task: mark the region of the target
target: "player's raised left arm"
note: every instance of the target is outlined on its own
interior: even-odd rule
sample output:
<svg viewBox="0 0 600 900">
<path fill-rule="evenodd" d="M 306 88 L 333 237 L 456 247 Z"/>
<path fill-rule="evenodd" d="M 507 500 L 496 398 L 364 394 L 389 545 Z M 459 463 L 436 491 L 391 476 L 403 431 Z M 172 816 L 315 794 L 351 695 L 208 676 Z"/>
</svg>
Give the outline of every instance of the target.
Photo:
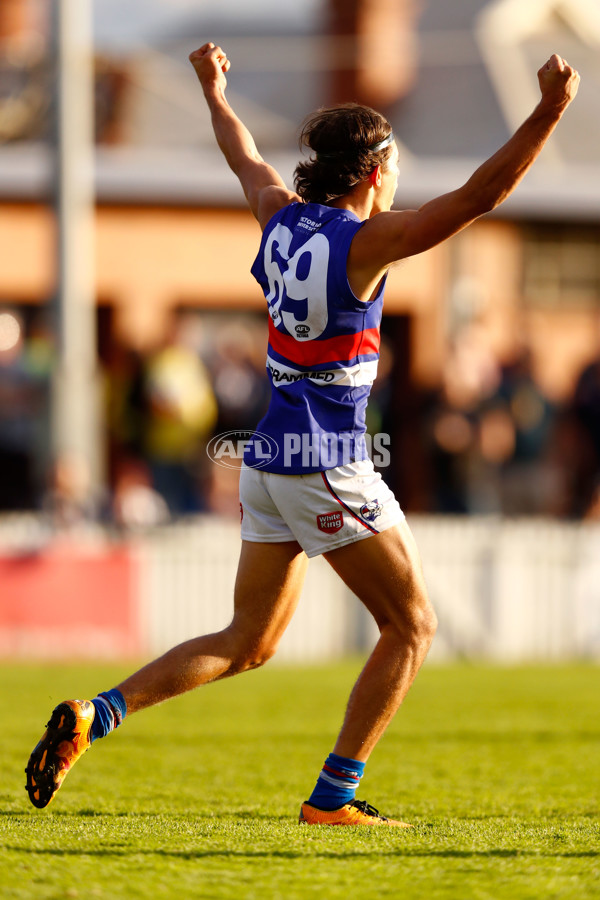
<svg viewBox="0 0 600 900">
<path fill-rule="evenodd" d="M 230 67 L 230 62 L 223 50 L 212 43 L 207 43 L 191 54 L 189 58 L 195 70 L 211 113 L 212 124 L 217 142 L 228 164 L 240 181 L 250 208 L 262 228 L 278 209 L 300 198 L 293 192 L 289 191 L 277 170 L 265 162 L 258 151 L 252 135 L 233 110 L 226 99 L 225 92 L 227 84 L 226 75 Z"/>
<path fill-rule="evenodd" d="M 432 200 L 417 210 L 384 213 L 374 217 L 356 238 L 355 256 L 362 240 L 363 258 L 372 266 L 378 262 L 384 265 L 428 249 L 461 230 L 480 216 L 494 209 L 510 195 L 533 164 L 567 108 L 576 95 L 579 83 L 579 74 L 562 58 L 554 54 L 537 74 L 542 96 L 536 108 L 505 145 L 477 169 L 461 188 Z"/>
</svg>

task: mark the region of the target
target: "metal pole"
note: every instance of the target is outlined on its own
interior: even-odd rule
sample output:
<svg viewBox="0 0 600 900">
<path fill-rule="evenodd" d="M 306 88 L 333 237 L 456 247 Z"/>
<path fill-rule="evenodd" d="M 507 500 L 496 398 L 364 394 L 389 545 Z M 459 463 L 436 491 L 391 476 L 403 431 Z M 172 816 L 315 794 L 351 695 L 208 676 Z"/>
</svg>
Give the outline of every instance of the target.
<svg viewBox="0 0 600 900">
<path fill-rule="evenodd" d="M 86 496 L 100 487 L 103 480 L 103 461 L 100 416 L 100 395 L 97 360 L 94 255 L 94 90 L 92 17 L 90 0 L 52 0 L 56 74 L 56 182 L 55 203 L 57 230 L 57 267 L 56 330 L 58 341 L 58 360 L 53 387 L 52 411 L 53 455 L 55 463 L 65 463 L 75 468 L 83 482 L 82 491 Z"/>
</svg>

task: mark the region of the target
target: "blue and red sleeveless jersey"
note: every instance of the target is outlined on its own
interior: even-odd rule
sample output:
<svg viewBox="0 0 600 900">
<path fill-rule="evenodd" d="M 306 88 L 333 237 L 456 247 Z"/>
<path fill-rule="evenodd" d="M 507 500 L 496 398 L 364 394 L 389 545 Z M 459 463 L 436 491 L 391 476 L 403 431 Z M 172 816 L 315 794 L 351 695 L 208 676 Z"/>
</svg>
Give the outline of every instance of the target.
<svg viewBox="0 0 600 900">
<path fill-rule="evenodd" d="M 244 455 L 245 464 L 278 474 L 299 474 L 324 470 L 368 457 L 365 436 L 365 414 L 370 389 L 376 375 L 380 341 L 380 328 L 385 277 L 372 301 L 358 301 L 348 283 L 346 265 L 351 242 L 363 223 L 350 211 L 317 204 L 292 203 L 273 216 L 263 234 L 260 249 L 251 271 L 265 293 L 269 314 L 269 334 L 267 370 L 271 386 L 270 405 Z"/>
</svg>

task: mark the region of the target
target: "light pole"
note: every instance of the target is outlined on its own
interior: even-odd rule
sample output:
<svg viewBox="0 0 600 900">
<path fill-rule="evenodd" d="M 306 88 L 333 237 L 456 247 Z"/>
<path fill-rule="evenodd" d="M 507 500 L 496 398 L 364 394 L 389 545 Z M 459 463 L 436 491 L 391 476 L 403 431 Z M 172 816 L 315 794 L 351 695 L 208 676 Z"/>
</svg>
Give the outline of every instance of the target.
<svg viewBox="0 0 600 900">
<path fill-rule="evenodd" d="M 103 481 L 103 462 L 98 365 L 97 358 L 94 253 L 94 89 L 92 15 L 90 0 L 51 0 L 53 13 L 53 40 L 56 71 L 55 188 L 54 197 L 57 231 L 57 283 L 55 315 L 58 357 L 52 391 L 52 455 L 55 463 L 72 465 L 81 480 L 80 491 L 86 495 L 99 489 Z"/>
</svg>

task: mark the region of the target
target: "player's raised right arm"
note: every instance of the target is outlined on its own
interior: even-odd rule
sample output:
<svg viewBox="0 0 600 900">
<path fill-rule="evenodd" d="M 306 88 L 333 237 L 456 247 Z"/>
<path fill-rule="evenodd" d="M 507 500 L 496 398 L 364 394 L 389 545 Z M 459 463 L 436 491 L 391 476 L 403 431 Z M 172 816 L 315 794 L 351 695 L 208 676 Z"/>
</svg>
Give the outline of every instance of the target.
<svg viewBox="0 0 600 900">
<path fill-rule="evenodd" d="M 211 113 L 212 124 L 217 142 L 229 166 L 239 179 L 251 210 L 263 228 L 269 218 L 281 207 L 299 198 L 287 188 L 279 173 L 264 161 L 258 151 L 252 135 L 231 108 L 225 96 L 225 91 L 227 84 L 226 75 L 230 67 L 230 62 L 223 50 L 212 43 L 207 43 L 191 54 L 189 58 L 195 70 Z"/>
</svg>

